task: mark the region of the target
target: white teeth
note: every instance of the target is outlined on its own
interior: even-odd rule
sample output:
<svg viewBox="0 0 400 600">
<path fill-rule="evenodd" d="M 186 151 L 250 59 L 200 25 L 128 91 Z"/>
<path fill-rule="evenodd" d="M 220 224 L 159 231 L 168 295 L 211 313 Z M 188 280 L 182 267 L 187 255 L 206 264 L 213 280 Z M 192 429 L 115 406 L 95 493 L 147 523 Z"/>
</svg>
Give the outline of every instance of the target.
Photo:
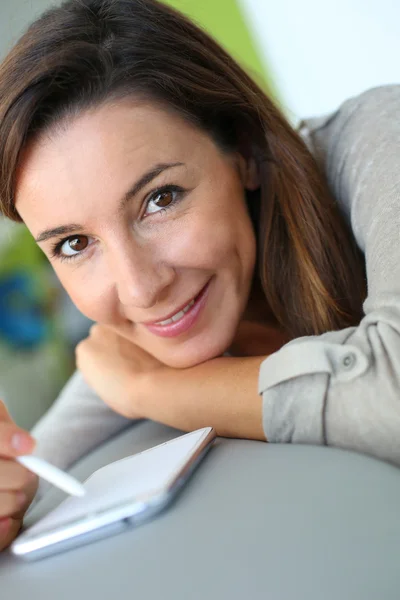
<svg viewBox="0 0 400 600">
<path fill-rule="evenodd" d="M 194 305 L 195 301 L 194 299 L 187 305 L 188 306 L 184 308 L 183 311 L 185 313 Z"/>
<path fill-rule="evenodd" d="M 183 310 L 179 312 L 170 319 L 174 322 L 178 321 L 184 314 L 185 314 Z"/>
<path fill-rule="evenodd" d="M 160 325 L 165 326 L 163 325 L 168 325 L 181 319 L 188 310 L 194 305 L 195 301 L 194 298 L 186 307 L 168 319 L 160 322 L 157 322 L 156 325 Z"/>
</svg>

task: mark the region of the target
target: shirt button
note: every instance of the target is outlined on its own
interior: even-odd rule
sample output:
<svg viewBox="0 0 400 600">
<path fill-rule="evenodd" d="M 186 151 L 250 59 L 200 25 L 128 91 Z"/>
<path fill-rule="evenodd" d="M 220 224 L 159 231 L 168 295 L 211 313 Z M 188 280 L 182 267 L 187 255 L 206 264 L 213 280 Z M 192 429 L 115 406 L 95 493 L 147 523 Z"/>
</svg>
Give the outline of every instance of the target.
<svg viewBox="0 0 400 600">
<path fill-rule="evenodd" d="M 344 368 L 349 369 L 353 366 L 356 360 L 356 357 L 354 353 L 349 353 L 342 358 L 342 363 L 344 367 Z"/>
</svg>

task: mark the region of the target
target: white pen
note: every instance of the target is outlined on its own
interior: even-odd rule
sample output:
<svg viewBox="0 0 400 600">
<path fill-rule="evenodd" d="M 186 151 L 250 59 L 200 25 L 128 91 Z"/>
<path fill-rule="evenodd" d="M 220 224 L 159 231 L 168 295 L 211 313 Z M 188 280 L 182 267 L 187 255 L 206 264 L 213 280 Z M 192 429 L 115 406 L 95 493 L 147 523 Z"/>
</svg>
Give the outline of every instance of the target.
<svg viewBox="0 0 400 600">
<path fill-rule="evenodd" d="M 74 496 L 81 496 L 85 495 L 86 491 L 83 485 L 73 477 L 53 465 L 38 457 L 30 455 L 25 455 L 21 456 L 17 456 L 16 460 L 28 469 L 67 493 Z"/>
</svg>

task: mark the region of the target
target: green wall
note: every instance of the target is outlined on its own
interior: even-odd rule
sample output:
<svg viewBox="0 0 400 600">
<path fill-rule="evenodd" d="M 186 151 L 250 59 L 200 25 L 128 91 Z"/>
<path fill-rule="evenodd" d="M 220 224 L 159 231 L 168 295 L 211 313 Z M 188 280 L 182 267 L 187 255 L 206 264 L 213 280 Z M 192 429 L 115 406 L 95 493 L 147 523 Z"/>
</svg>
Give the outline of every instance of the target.
<svg viewBox="0 0 400 600">
<path fill-rule="evenodd" d="M 259 84 L 268 90 L 273 90 L 268 74 L 267 66 L 245 21 L 237 0 L 163 0 L 168 4 L 187 14 L 190 18 L 215 38 L 246 70 Z"/>
</svg>

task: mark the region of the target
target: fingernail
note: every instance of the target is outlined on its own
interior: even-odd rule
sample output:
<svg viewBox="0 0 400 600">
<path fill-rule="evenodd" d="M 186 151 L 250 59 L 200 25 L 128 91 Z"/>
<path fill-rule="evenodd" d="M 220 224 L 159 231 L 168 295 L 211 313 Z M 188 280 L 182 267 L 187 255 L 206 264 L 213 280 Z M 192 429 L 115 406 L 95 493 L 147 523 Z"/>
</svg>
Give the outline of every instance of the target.
<svg viewBox="0 0 400 600">
<path fill-rule="evenodd" d="M 11 443 L 12 447 L 19 452 L 23 453 L 31 450 L 33 445 L 32 440 L 28 435 L 17 433 L 12 436 Z"/>
<path fill-rule="evenodd" d="M 25 494 L 22 492 L 18 492 L 16 495 L 16 496 L 18 507 L 22 508 L 25 504 L 27 499 Z"/>
</svg>

